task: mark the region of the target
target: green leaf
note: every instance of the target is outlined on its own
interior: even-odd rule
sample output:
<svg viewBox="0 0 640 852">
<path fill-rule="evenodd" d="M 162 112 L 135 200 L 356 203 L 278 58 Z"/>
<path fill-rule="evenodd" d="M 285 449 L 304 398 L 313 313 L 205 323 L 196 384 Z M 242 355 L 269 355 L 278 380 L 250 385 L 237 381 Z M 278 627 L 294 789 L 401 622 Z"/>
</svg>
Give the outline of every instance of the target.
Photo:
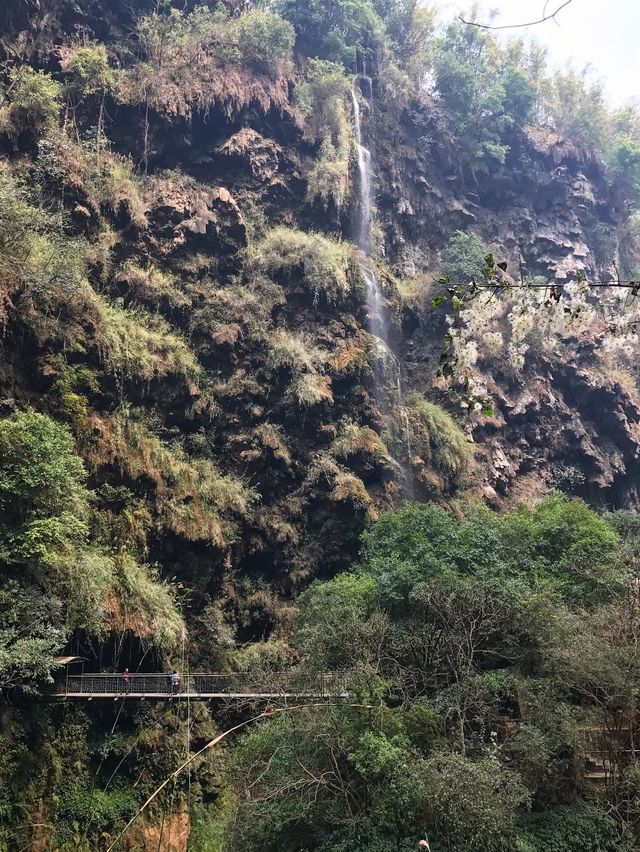
<svg viewBox="0 0 640 852">
<path fill-rule="evenodd" d="M 433 308 L 437 308 L 441 306 L 446 300 L 446 297 L 442 296 L 439 296 L 432 299 L 432 306 Z"/>
<path fill-rule="evenodd" d="M 491 404 L 485 404 L 482 409 L 482 413 L 487 417 L 492 417 L 494 413 L 494 412 L 493 408 Z"/>
</svg>

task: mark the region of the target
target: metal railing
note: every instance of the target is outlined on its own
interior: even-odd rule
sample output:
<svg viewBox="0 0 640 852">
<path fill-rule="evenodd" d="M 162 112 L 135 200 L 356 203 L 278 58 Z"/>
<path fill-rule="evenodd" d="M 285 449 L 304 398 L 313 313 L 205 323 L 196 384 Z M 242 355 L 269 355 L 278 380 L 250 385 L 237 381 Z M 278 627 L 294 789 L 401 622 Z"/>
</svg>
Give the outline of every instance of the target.
<svg viewBox="0 0 640 852">
<path fill-rule="evenodd" d="M 284 673 L 271 673 L 258 676 L 250 673 L 191 673 L 187 675 L 163 673 L 131 674 L 126 678 L 119 674 L 93 674 L 69 675 L 54 685 L 54 694 L 63 697 L 110 697 L 129 696 L 133 698 L 180 696 L 195 698 L 218 697 L 240 698 L 300 696 L 335 697 L 347 694 L 346 676 L 342 673 L 327 672 L 311 675 Z"/>
</svg>

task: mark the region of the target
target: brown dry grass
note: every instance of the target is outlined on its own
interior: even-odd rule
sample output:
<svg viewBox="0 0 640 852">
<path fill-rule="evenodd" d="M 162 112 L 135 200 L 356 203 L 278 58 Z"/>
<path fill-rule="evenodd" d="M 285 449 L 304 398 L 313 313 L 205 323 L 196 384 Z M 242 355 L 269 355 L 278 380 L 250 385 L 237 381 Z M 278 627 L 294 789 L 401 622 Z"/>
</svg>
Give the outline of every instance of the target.
<svg viewBox="0 0 640 852">
<path fill-rule="evenodd" d="M 214 106 L 220 108 L 229 119 L 248 107 L 260 110 L 264 115 L 273 108 L 282 114 L 291 112 L 289 100 L 289 76 L 282 71 L 272 78 L 258 77 L 246 68 L 223 66 L 203 54 L 192 64 L 177 64 L 159 70 L 148 64 L 142 63 L 134 68 L 123 88 L 123 98 L 132 104 L 144 103 L 159 114 L 189 118 L 193 112 L 207 113 Z"/>
<path fill-rule="evenodd" d="M 113 416 L 103 418 L 93 415 L 88 419 L 81 442 L 84 458 L 90 470 L 96 471 L 106 466 L 115 467 L 125 478 L 145 484 L 154 507 L 158 526 L 192 541 L 205 541 L 221 549 L 227 547 L 233 528 L 231 517 L 246 516 L 255 498 L 254 493 L 235 477 L 222 474 L 210 458 L 189 459 L 180 446 L 167 444 L 159 439 L 146 425 L 127 416 L 124 411 Z"/>
</svg>

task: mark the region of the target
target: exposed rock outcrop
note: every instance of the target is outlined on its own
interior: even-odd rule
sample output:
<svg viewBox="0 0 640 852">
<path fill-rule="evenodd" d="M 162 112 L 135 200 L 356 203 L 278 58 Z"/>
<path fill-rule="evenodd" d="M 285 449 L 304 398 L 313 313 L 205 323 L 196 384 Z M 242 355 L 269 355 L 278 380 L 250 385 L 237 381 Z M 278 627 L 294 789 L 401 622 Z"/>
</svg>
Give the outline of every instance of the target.
<svg viewBox="0 0 640 852">
<path fill-rule="evenodd" d="M 190 826 L 188 810 L 184 808 L 174 813 L 159 814 L 152 818 L 143 815 L 123 839 L 122 849 L 128 852 L 187 852 L 189 842 Z"/>
<path fill-rule="evenodd" d="M 483 481 L 480 487 L 483 495 L 495 504 L 531 502 L 555 487 L 582 496 L 594 505 L 638 508 L 638 487 L 640 482 L 640 398 L 633 390 L 593 368 L 589 369 L 571 359 L 565 364 L 551 363 L 541 364 L 537 373 L 520 385 L 492 384 L 496 406 L 494 416 L 480 423 L 473 429 Z"/>
<path fill-rule="evenodd" d="M 147 198 L 147 216 L 149 225 L 144 234 L 144 239 L 149 251 L 161 258 L 169 258 L 199 253 L 206 255 L 218 266 L 230 261 L 247 244 L 246 227 L 239 208 L 228 190 L 224 187 L 210 188 L 185 180 L 181 181 L 167 177 L 153 181 L 149 188 Z"/>
</svg>

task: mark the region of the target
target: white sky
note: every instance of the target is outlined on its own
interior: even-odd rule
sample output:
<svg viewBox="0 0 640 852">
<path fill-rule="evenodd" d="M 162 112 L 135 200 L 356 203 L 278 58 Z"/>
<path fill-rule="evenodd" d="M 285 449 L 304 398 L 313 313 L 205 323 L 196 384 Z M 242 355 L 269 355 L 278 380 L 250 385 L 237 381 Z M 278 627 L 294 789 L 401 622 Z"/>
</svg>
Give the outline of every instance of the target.
<svg viewBox="0 0 640 852">
<path fill-rule="evenodd" d="M 551 21 L 529 28 L 504 31 L 505 36 L 529 36 L 548 46 L 551 63 L 563 67 L 571 60 L 579 68 L 592 65 L 594 77 L 602 79 L 611 102 L 615 105 L 640 98 L 640 50 L 637 45 L 640 38 L 640 0 L 572 0 L 571 4 L 560 12 L 555 23 Z M 494 24 L 510 24 L 540 18 L 545 0 L 482 0 L 481 5 L 485 10 L 497 10 L 499 14 Z M 456 13 L 469 11 L 471 0 L 432 0 L 426 3 L 442 10 L 443 18 L 451 17 Z M 549 0 L 548 8 L 552 10 L 560 5 L 563 0 Z"/>
</svg>

